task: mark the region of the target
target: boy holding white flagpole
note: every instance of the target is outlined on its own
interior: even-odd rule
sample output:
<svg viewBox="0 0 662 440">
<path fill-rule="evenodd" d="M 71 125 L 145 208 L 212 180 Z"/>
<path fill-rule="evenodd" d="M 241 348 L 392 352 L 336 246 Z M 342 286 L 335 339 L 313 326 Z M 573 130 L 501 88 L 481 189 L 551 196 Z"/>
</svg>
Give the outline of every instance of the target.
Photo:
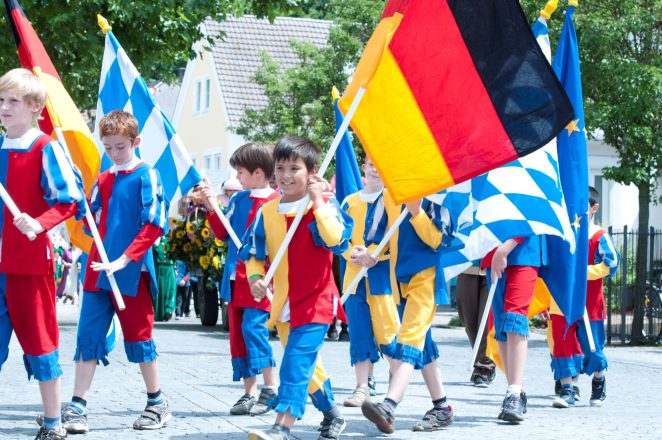
<svg viewBox="0 0 662 440">
<path fill-rule="evenodd" d="M 0 181 L 23 213 L 15 216 L 6 209 L 0 216 L 1 233 L 0 288 L 0 366 L 7 358 L 9 341 L 14 330 L 24 351 L 25 365 L 29 375 L 38 381 L 44 409 L 43 424 L 36 438 L 61 440 L 68 438 L 60 422 L 60 377 L 62 373 L 59 362 L 59 336 L 55 306 L 55 289 L 53 269 L 53 247 L 45 232 L 76 213 L 84 198 L 82 183 L 75 173 L 62 146 L 40 131 L 32 128 L 46 103 L 46 89 L 42 82 L 27 69 L 13 69 L 0 78 L 0 122 L 7 130 L 7 136 L 0 138 Z M 37 236 L 30 241 L 23 234 Z"/>
</svg>

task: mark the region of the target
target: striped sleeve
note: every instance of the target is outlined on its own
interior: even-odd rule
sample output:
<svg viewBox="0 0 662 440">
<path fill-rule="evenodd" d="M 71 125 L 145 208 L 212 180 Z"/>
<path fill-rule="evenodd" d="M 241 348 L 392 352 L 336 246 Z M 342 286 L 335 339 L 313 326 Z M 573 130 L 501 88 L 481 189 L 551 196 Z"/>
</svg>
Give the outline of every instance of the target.
<svg viewBox="0 0 662 440">
<path fill-rule="evenodd" d="M 44 198 L 51 207 L 58 203 L 75 203 L 79 206 L 76 215 L 76 219 L 79 220 L 85 215 L 85 196 L 81 174 L 74 169 L 70 159 L 59 142 L 52 141 L 43 148 L 42 153 L 42 167 L 41 186 L 45 193 Z"/>
<path fill-rule="evenodd" d="M 384 193 L 382 192 L 376 200 L 371 205 L 370 203 L 366 214 L 364 234 L 364 240 L 365 246 L 369 246 L 373 244 L 379 244 L 386 233 L 388 225 L 388 218 L 385 207 L 384 198 Z"/>
<path fill-rule="evenodd" d="M 151 223 L 161 228 L 164 235 L 168 230 L 168 216 L 169 202 L 164 193 L 159 174 L 157 170 L 151 168 L 141 176 L 141 227 L 147 223 Z"/>
<path fill-rule="evenodd" d="M 251 257 L 261 261 L 266 261 L 268 254 L 266 242 L 266 237 L 262 207 L 257 212 L 254 220 L 251 225 L 247 228 L 242 240 L 242 246 L 239 252 L 239 258 L 246 263 Z"/>
<path fill-rule="evenodd" d="M 613 277 L 615 274 L 619 264 L 620 256 L 614 245 L 612 240 L 608 233 L 604 233 L 599 239 L 599 243 L 595 257 L 595 264 L 603 263 L 609 267 L 610 272 L 608 277 Z"/>
</svg>

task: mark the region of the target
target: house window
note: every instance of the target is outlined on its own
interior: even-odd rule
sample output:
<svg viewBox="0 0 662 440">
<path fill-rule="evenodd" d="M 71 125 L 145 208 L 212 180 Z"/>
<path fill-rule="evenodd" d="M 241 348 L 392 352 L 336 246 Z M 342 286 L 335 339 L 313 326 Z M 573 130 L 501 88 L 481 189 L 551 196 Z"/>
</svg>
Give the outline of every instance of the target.
<svg viewBox="0 0 662 440">
<path fill-rule="evenodd" d="M 221 154 L 217 154 L 213 156 L 215 157 L 214 158 L 215 170 L 220 170 L 221 168 Z"/>
<path fill-rule="evenodd" d="M 210 86 L 211 84 L 209 76 L 205 78 L 200 78 L 196 80 L 195 87 L 194 114 L 204 113 L 209 110 L 210 102 Z"/>
<path fill-rule="evenodd" d="M 206 155 L 204 159 L 205 168 L 206 170 L 210 170 L 211 168 L 211 157 L 210 155 Z"/>
</svg>

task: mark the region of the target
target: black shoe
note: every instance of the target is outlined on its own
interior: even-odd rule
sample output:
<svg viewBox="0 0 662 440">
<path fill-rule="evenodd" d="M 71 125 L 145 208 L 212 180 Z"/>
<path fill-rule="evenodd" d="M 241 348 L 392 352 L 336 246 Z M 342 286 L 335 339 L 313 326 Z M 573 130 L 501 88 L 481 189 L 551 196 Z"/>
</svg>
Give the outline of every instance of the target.
<svg viewBox="0 0 662 440">
<path fill-rule="evenodd" d="M 320 426 L 320 434 L 317 440 L 338 440 L 340 437 L 340 435 L 346 427 L 346 423 L 344 419 L 340 417 L 335 418 L 331 419 L 324 418 Z"/>
<path fill-rule="evenodd" d="M 479 375 L 474 375 L 473 378 L 472 382 L 475 387 L 480 388 L 488 388 L 489 386 L 489 382 Z"/>
<path fill-rule="evenodd" d="M 331 325 L 327 333 L 327 338 L 332 341 L 337 341 L 339 336 L 339 335 L 336 327 L 335 324 Z"/>
<path fill-rule="evenodd" d="M 556 396 L 560 396 L 562 388 L 562 386 L 560 380 L 556 380 L 555 382 L 554 391 L 555 389 L 555 394 Z"/>
<path fill-rule="evenodd" d="M 395 417 L 388 407 L 381 403 L 374 403 L 366 401 L 362 404 L 361 408 L 363 415 L 369 420 L 376 425 L 377 428 L 382 432 L 389 434 L 394 433 L 394 427 Z"/>
<path fill-rule="evenodd" d="M 575 398 L 572 384 L 568 384 L 562 386 L 561 394 L 554 398 L 552 405 L 556 408 L 568 408 L 575 405 Z"/>
<path fill-rule="evenodd" d="M 448 426 L 454 421 L 454 413 L 450 405 L 442 408 L 433 408 L 425 413 L 421 422 L 418 422 L 413 426 L 412 430 L 416 432 L 432 432 Z"/>
<path fill-rule="evenodd" d="M 349 333 L 347 329 L 343 327 L 340 332 L 338 336 L 338 341 L 342 341 L 347 342 L 350 340 L 349 337 Z"/>
<path fill-rule="evenodd" d="M 505 421 L 513 423 L 518 423 L 524 420 L 524 415 L 527 410 L 527 399 L 525 393 L 521 392 L 520 394 L 513 394 L 507 395 L 503 402 L 502 411 L 499 418 Z"/>
<path fill-rule="evenodd" d="M 62 429 L 58 430 L 50 430 L 42 426 L 34 440 L 67 440 L 68 438 L 66 430 Z"/>
<path fill-rule="evenodd" d="M 580 390 L 578 386 L 573 384 L 573 390 L 575 401 L 579 401 L 580 399 Z"/>
<path fill-rule="evenodd" d="M 600 407 L 603 403 L 606 398 L 606 378 L 603 377 L 602 380 L 596 380 L 595 377 L 592 381 L 592 389 L 590 401 L 590 405 Z"/>
</svg>

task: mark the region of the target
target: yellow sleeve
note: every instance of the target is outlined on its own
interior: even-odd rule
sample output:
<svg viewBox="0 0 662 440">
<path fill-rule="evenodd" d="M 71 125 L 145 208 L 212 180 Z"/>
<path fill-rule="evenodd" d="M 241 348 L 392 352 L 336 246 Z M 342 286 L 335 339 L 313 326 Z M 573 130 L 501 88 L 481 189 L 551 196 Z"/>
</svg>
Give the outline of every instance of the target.
<svg viewBox="0 0 662 440">
<path fill-rule="evenodd" d="M 610 268 L 604 262 L 594 265 L 588 265 L 588 280 L 595 280 L 600 279 L 606 277 L 610 274 Z"/>
<path fill-rule="evenodd" d="M 247 279 L 251 279 L 252 276 L 258 275 L 264 277 L 266 272 L 264 266 L 265 262 L 263 260 L 259 260 L 252 256 L 245 264 L 246 268 L 246 273 Z"/>
<path fill-rule="evenodd" d="M 338 245 L 342 242 L 343 238 L 344 227 L 337 218 L 335 210 L 332 206 L 327 204 L 322 207 L 314 211 L 314 214 L 319 234 L 321 238 L 328 247 L 334 247 Z"/>
<path fill-rule="evenodd" d="M 433 249 L 437 249 L 441 245 L 443 235 L 430 219 L 422 209 L 417 215 L 411 217 L 410 222 L 421 240 Z"/>
</svg>

